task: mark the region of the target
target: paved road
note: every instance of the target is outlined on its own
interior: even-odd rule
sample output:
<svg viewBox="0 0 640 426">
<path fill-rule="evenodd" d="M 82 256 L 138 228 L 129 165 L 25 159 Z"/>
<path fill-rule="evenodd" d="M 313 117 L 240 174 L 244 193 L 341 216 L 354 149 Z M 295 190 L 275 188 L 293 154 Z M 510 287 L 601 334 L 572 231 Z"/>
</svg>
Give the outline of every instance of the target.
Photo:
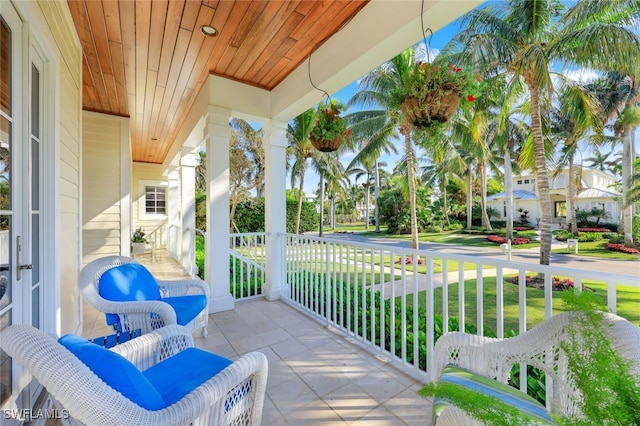
<svg viewBox="0 0 640 426">
<path fill-rule="evenodd" d="M 603 259 L 569 254 L 551 253 L 550 264 L 564 267 L 601 272 L 606 272 L 637 277 L 640 281 L 640 260 L 623 260 Z M 484 257 L 506 259 L 506 255 L 496 246 L 495 248 L 489 247 L 464 246 L 431 242 L 422 242 L 419 249 L 475 256 L 480 255 Z M 385 238 L 383 233 L 378 237 L 363 236 L 356 233 L 337 233 L 325 232 L 323 237 L 327 238 L 405 248 L 411 248 L 410 241 Z M 539 248 L 512 250 L 512 261 L 528 263 L 539 263 Z M 554 241 L 553 248 L 566 248 L 566 244 Z"/>
</svg>

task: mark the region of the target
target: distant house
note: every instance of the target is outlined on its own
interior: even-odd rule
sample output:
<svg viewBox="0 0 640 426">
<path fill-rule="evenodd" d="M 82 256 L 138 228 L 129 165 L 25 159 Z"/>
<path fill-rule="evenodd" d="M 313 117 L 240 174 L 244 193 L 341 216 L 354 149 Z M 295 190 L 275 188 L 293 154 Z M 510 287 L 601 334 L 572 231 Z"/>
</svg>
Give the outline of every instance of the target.
<svg viewBox="0 0 640 426">
<path fill-rule="evenodd" d="M 576 187 L 577 198 L 575 208 L 583 210 L 590 210 L 595 207 L 606 211 L 610 217 L 605 222 L 619 222 L 621 211 L 621 194 L 614 189 L 616 178 L 599 170 L 582 167 L 575 167 L 581 175 L 579 183 Z M 528 212 L 529 223 L 534 226 L 542 216 L 537 190 L 535 174 L 531 173 L 513 177 L 513 216 L 514 222 L 518 222 L 521 214 L 520 209 Z M 568 172 L 568 167 L 555 177 L 550 177 L 550 189 L 552 208 L 553 223 L 564 224 L 571 218 L 571 212 L 567 212 Z M 495 209 L 499 212 L 501 221 L 506 218 L 506 209 L 505 192 L 487 197 L 487 206 Z"/>
</svg>

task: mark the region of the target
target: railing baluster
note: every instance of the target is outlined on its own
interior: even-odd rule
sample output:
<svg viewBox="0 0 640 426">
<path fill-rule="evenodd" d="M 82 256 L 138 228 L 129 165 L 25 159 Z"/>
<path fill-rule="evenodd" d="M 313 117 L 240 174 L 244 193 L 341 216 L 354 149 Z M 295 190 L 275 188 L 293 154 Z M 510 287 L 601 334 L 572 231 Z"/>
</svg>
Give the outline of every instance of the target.
<svg viewBox="0 0 640 426">
<path fill-rule="evenodd" d="M 468 287 L 471 295 L 475 290 L 476 296 L 478 334 L 484 333 L 494 322 L 486 323 L 483 294 L 485 285 L 495 275 L 496 285 L 496 318 L 495 329 L 498 337 L 504 337 L 507 324 L 517 323 L 520 334 L 527 330 L 527 310 L 529 293 L 526 284 L 527 271 L 544 275 L 544 318 L 553 314 L 553 276 L 572 277 L 577 288 L 587 281 L 603 282 L 607 289 L 607 303 L 610 310 L 615 311 L 618 285 L 640 286 L 636 278 L 606 273 L 583 271 L 551 266 L 510 262 L 504 260 L 398 248 L 393 249 L 380 245 L 351 242 L 338 242 L 330 239 L 286 234 L 281 236 L 267 236 L 279 239 L 283 262 L 281 266 L 284 278 L 282 297 L 318 318 L 379 351 L 405 367 L 408 371 L 428 380 L 433 366 L 435 292 L 436 284 L 436 258 L 442 261 L 442 304 L 443 332 L 449 332 L 449 294 L 448 287 L 453 263 L 458 264 L 458 318 L 461 330 L 465 330 L 466 321 L 465 278 L 470 279 L 475 275 L 476 285 Z M 266 248 L 266 234 L 262 233 L 233 234 L 233 242 L 230 247 L 232 271 L 230 276 L 236 298 L 245 298 L 258 296 L 258 285 L 265 282 Z M 517 270 L 519 317 L 508 318 L 509 309 L 517 306 L 505 306 L 505 275 Z M 527 389 L 527 366 L 521 364 L 520 389 Z M 409 330 L 426 334 L 426 339 L 417 335 L 410 336 Z M 425 260 L 426 273 L 420 272 L 421 260 Z M 474 266 L 465 275 L 465 262 Z M 424 298 L 417 296 L 422 289 L 426 292 Z M 396 259 L 400 265 L 396 280 Z M 412 307 L 414 312 L 407 318 L 408 312 Z M 408 263 L 412 265 L 410 272 L 407 268 Z M 414 342 L 409 346 L 408 337 Z M 419 329 L 423 321 L 427 324 Z"/>
</svg>

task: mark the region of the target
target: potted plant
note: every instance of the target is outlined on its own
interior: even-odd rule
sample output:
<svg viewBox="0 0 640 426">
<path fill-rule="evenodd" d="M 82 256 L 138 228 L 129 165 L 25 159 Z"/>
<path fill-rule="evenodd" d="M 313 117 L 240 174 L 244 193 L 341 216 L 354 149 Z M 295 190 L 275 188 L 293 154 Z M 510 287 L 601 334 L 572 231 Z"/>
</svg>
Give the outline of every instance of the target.
<svg viewBox="0 0 640 426">
<path fill-rule="evenodd" d="M 416 62 L 401 87 L 392 90 L 390 94 L 392 104 L 399 106 L 406 120 L 417 127 L 430 127 L 438 123 L 446 123 L 463 102 L 469 109 L 476 98 L 481 80 L 480 74 L 474 75 L 452 64 L 446 67 L 424 62 Z"/>
<path fill-rule="evenodd" d="M 347 128 L 347 124 L 340 115 L 345 106 L 336 100 L 332 100 L 326 104 L 319 104 L 315 112 L 315 123 L 310 132 L 309 139 L 313 146 L 320 151 L 325 152 L 331 152 L 335 151 L 341 146 L 343 142 L 348 142 L 351 131 Z"/>
<path fill-rule="evenodd" d="M 145 237 L 145 233 L 141 227 L 138 227 L 132 235 L 131 241 L 132 245 L 131 251 L 131 255 L 142 254 L 145 252 L 148 241 Z"/>
</svg>

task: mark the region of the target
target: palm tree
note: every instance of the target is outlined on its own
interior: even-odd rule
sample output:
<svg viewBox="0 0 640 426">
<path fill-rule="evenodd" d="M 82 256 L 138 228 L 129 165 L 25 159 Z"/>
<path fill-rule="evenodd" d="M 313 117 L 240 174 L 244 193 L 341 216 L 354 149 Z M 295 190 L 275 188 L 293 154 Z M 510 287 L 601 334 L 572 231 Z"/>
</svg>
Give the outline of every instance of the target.
<svg viewBox="0 0 640 426">
<path fill-rule="evenodd" d="M 635 79 L 628 75 L 616 72 L 610 72 L 602 79 L 594 82 L 593 87 L 597 93 L 604 112 L 605 120 L 612 120 L 614 133 L 623 142 L 623 148 L 621 159 L 623 211 L 623 226 L 625 246 L 633 247 L 633 231 L 632 227 L 633 217 L 633 204 L 629 198 L 629 190 L 632 183 L 631 177 L 633 164 L 635 158 L 634 145 L 636 127 L 640 126 L 640 72 Z"/>
<path fill-rule="evenodd" d="M 363 133 L 370 132 L 369 143 L 358 153 L 363 157 L 371 156 L 368 151 L 381 150 L 383 146 L 388 146 L 391 137 L 398 129 L 404 140 L 404 160 L 407 164 L 406 171 L 410 205 L 412 248 L 418 248 L 418 234 L 416 210 L 416 193 L 415 160 L 412 141 L 412 125 L 405 120 L 399 109 L 391 106 L 389 93 L 394 89 L 405 86 L 415 61 L 415 48 L 410 48 L 364 76 L 359 82 L 358 90 L 348 104 L 376 108 L 371 110 L 354 113 L 353 118 L 354 122 L 362 123 Z M 357 134 L 359 130 L 355 124 L 351 130 Z"/>
<path fill-rule="evenodd" d="M 637 72 L 640 54 L 640 37 L 625 26 L 632 25 L 640 12 L 640 0 L 616 1 L 580 1 L 566 11 L 562 2 L 556 0 L 536 1 L 508 0 L 499 4 L 492 3 L 487 7 L 470 12 L 461 19 L 466 28 L 455 37 L 442 52 L 455 53 L 462 63 L 469 62 L 486 73 L 497 74 L 505 73 L 513 77 L 523 78 L 529 91 L 531 106 L 530 116 L 536 175 L 536 182 L 542 210 L 540 229 L 541 234 L 540 263 L 548 266 L 551 249 L 551 235 L 552 213 L 542 121 L 542 111 L 553 89 L 550 68 L 556 65 L 586 67 L 605 70 L 616 69 L 631 73 Z"/>
<path fill-rule="evenodd" d="M 331 193 L 333 186 L 333 182 L 339 181 L 343 180 L 345 172 L 344 167 L 340 161 L 336 152 L 330 152 L 326 153 L 319 153 L 314 159 L 314 164 L 320 176 L 319 188 L 318 193 L 319 199 L 320 213 L 319 236 L 323 236 L 324 218 L 324 211 L 325 191 L 328 187 Z M 333 197 L 331 197 L 332 202 L 333 204 Z M 334 209 L 330 209 L 331 213 Z M 333 221 L 333 216 L 331 218 Z"/>
<path fill-rule="evenodd" d="M 594 146 L 592 152 L 592 156 L 584 159 L 585 162 L 589 162 L 588 167 L 594 168 L 603 172 L 610 172 L 614 175 L 613 167 L 618 163 L 614 160 L 610 160 L 609 157 L 613 155 L 614 157 L 617 153 L 612 150 L 605 152 L 601 152 L 599 146 Z"/>
<path fill-rule="evenodd" d="M 593 130 L 597 138 L 603 131 L 599 117 L 601 113 L 601 107 L 594 94 L 579 84 L 568 84 L 562 90 L 558 98 L 558 108 L 552 111 L 553 118 L 551 131 L 565 143 L 562 152 L 562 156 L 558 164 L 555 176 L 559 174 L 568 164 L 567 213 L 571 220 L 571 230 L 574 234 L 578 233 L 577 221 L 575 216 L 576 188 L 576 181 L 580 180 L 574 168 L 574 158 L 579 146 L 580 140 L 584 138 L 589 130 Z"/>
<path fill-rule="evenodd" d="M 289 144 L 287 151 L 288 156 L 293 159 L 293 163 L 290 167 L 291 179 L 291 188 L 295 187 L 296 180 L 299 184 L 298 189 L 298 200 L 295 233 L 299 233 L 300 220 L 302 207 L 304 180 L 308 165 L 308 159 L 318 155 L 319 151 L 314 148 L 309 140 L 309 136 L 314 118 L 314 109 L 309 109 L 295 118 L 288 126 L 287 133 Z"/>
</svg>

